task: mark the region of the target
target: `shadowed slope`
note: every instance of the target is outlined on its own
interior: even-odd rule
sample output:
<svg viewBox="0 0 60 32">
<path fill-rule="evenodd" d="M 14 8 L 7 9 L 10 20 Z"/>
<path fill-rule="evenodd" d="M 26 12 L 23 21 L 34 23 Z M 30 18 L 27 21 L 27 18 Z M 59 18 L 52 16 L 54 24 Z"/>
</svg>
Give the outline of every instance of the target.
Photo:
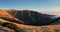
<svg viewBox="0 0 60 32">
<path fill-rule="evenodd" d="M 19 19 L 23 21 L 24 21 L 25 24 L 32 25 L 47 25 L 53 23 L 54 23 L 52 18 L 50 18 L 54 16 L 53 15 L 49 15 L 36 12 L 37 11 L 25 10 L 9 10 L 9 13 Z M 14 12 L 14 13 L 13 14 L 13 12 Z"/>
<path fill-rule="evenodd" d="M 60 17 L 56 18 L 53 22 L 55 22 L 51 24 L 60 24 Z"/>
</svg>

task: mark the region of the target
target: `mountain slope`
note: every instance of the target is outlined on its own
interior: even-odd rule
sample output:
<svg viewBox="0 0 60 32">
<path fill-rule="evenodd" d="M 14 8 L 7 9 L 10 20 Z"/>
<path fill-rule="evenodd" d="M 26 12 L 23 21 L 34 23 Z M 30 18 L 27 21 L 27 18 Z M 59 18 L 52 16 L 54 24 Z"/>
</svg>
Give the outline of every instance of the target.
<svg viewBox="0 0 60 32">
<path fill-rule="evenodd" d="M 53 15 L 49 15 L 36 12 L 37 11 L 25 10 L 9 10 L 9 13 L 15 17 L 23 21 L 24 21 L 25 24 L 32 25 L 45 25 L 49 24 L 54 23 L 53 21 L 54 19 L 50 17 L 55 17 Z"/>
<path fill-rule="evenodd" d="M 16 18 L 10 14 L 7 10 L 1 9 L 0 10 L 0 18 L 2 18 L 6 20 L 16 20 L 13 22 L 20 21 L 21 22 L 21 20 L 20 20 L 17 18 Z"/>
<path fill-rule="evenodd" d="M 6 20 L 0 19 L 0 25 L 2 23 L 2 25 L 6 25 L 2 27 L 8 27 L 6 29 L 4 28 L 3 32 L 4 31 L 9 28 L 9 30 L 6 31 L 10 31 L 13 30 L 13 32 L 17 32 L 18 31 L 18 32 L 43 32 L 43 31 L 46 32 L 47 30 L 48 32 L 56 32 L 57 31 L 59 32 L 60 30 L 59 29 L 60 29 L 60 25 L 48 25 L 48 26 L 30 26 L 30 25 L 23 25 L 23 24 L 18 24 L 13 22 L 5 21 Z M 10 28 L 14 28 L 15 26 L 16 30 Z M 10 25 L 10 24 L 13 24 L 13 25 Z M 0 28 L 1 29 L 1 27 Z M 11 29 L 11 30 L 10 29 Z M 1 31 L 1 30 L 0 31 Z"/>
</svg>

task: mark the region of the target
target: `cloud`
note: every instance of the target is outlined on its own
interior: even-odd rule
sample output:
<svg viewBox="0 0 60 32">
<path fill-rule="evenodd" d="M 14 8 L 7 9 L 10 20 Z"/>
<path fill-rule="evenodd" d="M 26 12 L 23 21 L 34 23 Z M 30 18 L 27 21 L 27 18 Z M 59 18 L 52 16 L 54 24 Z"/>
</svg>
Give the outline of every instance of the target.
<svg viewBox="0 0 60 32">
<path fill-rule="evenodd" d="M 60 8 L 49 8 L 51 9 L 46 9 L 38 10 L 38 12 L 41 12 L 45 14 L 48 14 L 60 16 Z"/>
</svg>

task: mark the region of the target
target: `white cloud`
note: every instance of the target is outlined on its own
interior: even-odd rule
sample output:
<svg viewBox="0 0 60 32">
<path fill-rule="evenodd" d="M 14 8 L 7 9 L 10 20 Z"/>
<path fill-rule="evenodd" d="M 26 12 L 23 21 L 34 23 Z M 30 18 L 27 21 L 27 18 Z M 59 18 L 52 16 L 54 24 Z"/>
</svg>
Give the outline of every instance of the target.
<svg viewBox="0 0 60 32">
<path fill-rule="evenodd" d="M 45 10 L 41 9 L 43 10 L 38 10 L 38 12 L 41 12 L 47 14 L 56 15 L 60 16 L 60 8 L 52 8 L 48 9 L 43 9 Z M 36 11 L 37 11 L 37 10 L 36 9 Z"/>
</svg>

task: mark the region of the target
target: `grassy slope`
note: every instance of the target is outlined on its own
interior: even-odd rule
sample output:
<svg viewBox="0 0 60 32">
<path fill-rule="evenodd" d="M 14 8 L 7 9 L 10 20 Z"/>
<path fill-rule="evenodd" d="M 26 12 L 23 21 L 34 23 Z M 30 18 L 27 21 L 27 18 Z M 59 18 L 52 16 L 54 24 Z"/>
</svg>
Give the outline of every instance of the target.
<svg viewBox="0 0 60 32">
<path fill-rule="evenodd" d="M 0 17 L 4 17 L 12 19 L 17 21 L 21 21 L 20 20 L 16 18 L 7 12 L 7 10 L 0 10 Z"/>
<path fill-rule="evenodd" d="M 23 29 L 23 31 L 29 32 L 41 32 L 45 30 L 45 31 L 48 30 L 51 32 L 54 32 L 57 28 L 59 30 L 60 29 L 60 25 L 53 25 L 41 26 L 33 26 L 20 24 L 14 23 L 15 22 L 6 21 L 2 19 L 0 19 L 0 23 L 3 23 L 1 24 L 8 22 L 6 23 L 10 23 L 7 25 L 12 27 L 13 29 L 14 27 L 17 28 Z M 8 25 L 11 24 L 12 23 L 13 25 Z M 22 31 L 22 30 L 19 31 L 23 32 Z M 15 25 L 17 26 L 14 26 Z"/>
</svg>

